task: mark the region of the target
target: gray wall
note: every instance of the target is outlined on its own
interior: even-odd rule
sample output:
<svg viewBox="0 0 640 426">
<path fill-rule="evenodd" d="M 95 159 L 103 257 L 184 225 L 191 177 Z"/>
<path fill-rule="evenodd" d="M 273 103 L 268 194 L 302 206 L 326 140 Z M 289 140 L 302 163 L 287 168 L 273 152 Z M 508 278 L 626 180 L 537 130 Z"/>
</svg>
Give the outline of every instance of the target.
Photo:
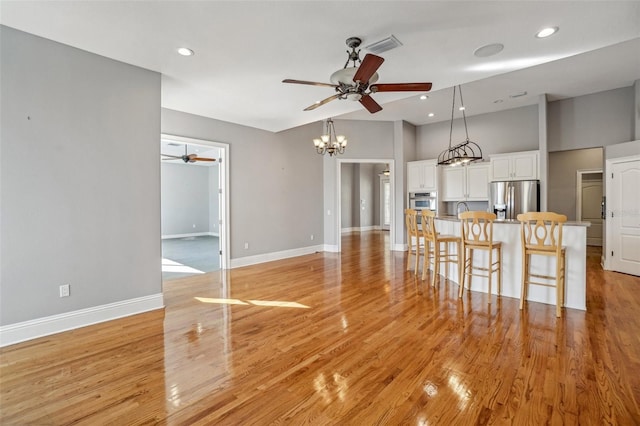
<svg viewBox="0 0 640 426">
<path fill-rule="evenodd" d="M 160 133 L 160 75 L 5 27 L 0 26 L 1 113 L 0 118 L 0 205 L 0 324 L 5 325 L 149 295 L 161 294 L 160 189 L 159 137 Z M 71 297 L 59 298 L 59 287 L 63 284 L 71 284 Z"/>
<path fill-rule="evenodd" d="M 533 105 L 497 112 L 467 117 L 467 125 L 470 139 L 481 147 L 485 158 L 492 154 L 510 152 L 533 150 L 537 150 L 539 146 L 538 129 L 538 105 Z M 434 159 L 449 146 L 450 121 L 444 121 L 417 127 L 417 160 Z M 452 146 L 465 140 L 464 124 L 462 119 L 455 119 L 453 125 Z"/>
<path fill-rule="evenodd" d="M 603 148 L 592 148 L 590 149 L 584 149 L 555 152 L 549 153 L 549 180 L 551 183 L 548 188 L 548 210 L 567 215 L 568 220 L 576 220 L 577 171 L 591 169 L 604 169 Z"/>
<path fill-rule="evenodd" d="M 557 101 L 549 103 L 549 134 L 548 147 L 550 152 L 584 148 L 600 147 L 634 140 L 635 114 L 634 97 L 634 87 L 623 88 Z"/>
<path fill-rule="evenodd" d="M 206 167 L 189 164 L 175 164 L 164 162 L 161 166 L 161 212 L 162 236 L 210 232 L 211 204 L 210 169 L 217 166 Z"/>
<path fill-rule="evenodd" d="M 162 133 L 229 144 L 230 244 L 232 259 L 317 245 L 322 242 L 323 182 L 322 168 L 323 157 L 318 155 L 313 148 L 312 139 L 322 132 L 322 123 L 310 124 L 274 134 L 270 132 L 177 111 L 162 109 Z M 244 249 L 244 242 L 249 243 L 249 249 Z M 309 238 L 312 233 L 315 237 L 313 241 Z"/>
</svg>

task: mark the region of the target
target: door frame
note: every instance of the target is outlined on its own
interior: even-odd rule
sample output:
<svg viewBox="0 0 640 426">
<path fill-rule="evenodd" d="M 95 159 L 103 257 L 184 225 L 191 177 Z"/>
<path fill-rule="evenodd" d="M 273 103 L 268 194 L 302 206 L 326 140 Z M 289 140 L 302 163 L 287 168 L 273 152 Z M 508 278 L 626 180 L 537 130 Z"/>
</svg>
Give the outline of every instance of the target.
<svg viewBox="0 0 640 426">
<path fill-rule="evenodd" d="M 384 201 L 383 203 L 384 186 L 385 182 L 389 182 L 390 192 L 390 205 L 391 213 L 393 210 L 393 204 L 391 204 L 391 191 L 392 193 L 390 175 L 379 175 L 379 185 L 380 203 L 379 207 L 380 225 L 381 230 L 389 230 L 390 232 L 391 226 L 390 222 L 389 227 L 385 227 L 384 220 L 383 222 L 384 214 Z M 391 222 L 391 217 L 390 220 Z"/>
<path fill-rule="evenodd" d="M 219 167 L 220 177 L 220 187 L 222 191 L 222 195 L 219 199 L 221 204 L 219 207 L 220 212 L 219 243 L 219 247 L 222 252 L 220 259 L 220 270 L 229 269 L 230 265 L 230 227 L 229 220 L 230 216 L 229 203 L 229 169 L 228 165 L 230 161 L 229 152 L 229 144 L 215 141 L 191 138 L 162 133 L 161 140 L 168 140 L 183 144 L 192 144 L 212 147 L 220 149 Z"/>
<path fill-rule="evenodd" d="M 337 248 L 337 252 L 341 252 L 342 248 L 341 239 L 341 197 L 339 196 L 341 189 L 341 165 L 344 163 L 361 163 L 384 164 L 388 164 L 390 172 L 389 176 L 391 187 L 391 200 L 392 206 L 395 206 L 394 173 L 394 159 L 359 159 L 345 158 L 347 159 L 338 158 L 336 165 L 336 180 L 335 193 L 338 194 L 337 199 L 335 219 L 336 227 L 334 231 L 334 236 Z M 391 214 L 391 219 L 389 239 L 389 250 L 393 251 L 395 239 L 395 208 L 393 208 Z"/>
<path fill-rule="evenodd" d="M 607 255 L 613 245 L 613 237 L 614 239 L 612 224 L 610 218 L 611 209 L 608 207 L 612 205 L 611 195 L 613 190 L 611 181 L 608 177 L 611 172 L 612 174 L 613 165 L 622 163 L 640 161 L 640 155 L 615 158 L 605 160 L 605 171 L 603 175 L 606 201 L 605 220 L 606 238 L 603 242 L 603 250 L 602 259 L 603 269 L 608 270 L 612 270 L 611 261 L 611 257 Z"/>
<path fill-rule="evenodd" d="M 580 169 L 576 171 L 576 221 L 581 221 L 582 219 L 581 212 L 582 214 L 582 197 L 583 175 L 588 174 L 601 173 L 601 180 L 603 195 L 605 190 L 604 173 L 602 168 L 596 168 L 594 169 Z M 603 222 L 601 239 L 603 247 L 606 236 L 605 222 L 604 224 Z"/>
</svg>

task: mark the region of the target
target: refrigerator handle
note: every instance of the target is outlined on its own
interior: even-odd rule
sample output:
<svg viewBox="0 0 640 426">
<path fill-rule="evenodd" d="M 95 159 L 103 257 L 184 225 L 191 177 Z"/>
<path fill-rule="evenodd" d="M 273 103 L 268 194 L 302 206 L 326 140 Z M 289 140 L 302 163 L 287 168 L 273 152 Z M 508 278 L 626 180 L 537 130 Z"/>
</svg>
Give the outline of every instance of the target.
<svg viewBox="0 0 640 426">
<path fill-rule="evenodd" d="M 509 185 L 509 203 L 510 219 L 514 220 L 516 217 L 514 210 L 515 208 L 515 204 L 514 200 L 515 194 L 515 188 L 514 186 L 511 182 Z"/>
</svg>

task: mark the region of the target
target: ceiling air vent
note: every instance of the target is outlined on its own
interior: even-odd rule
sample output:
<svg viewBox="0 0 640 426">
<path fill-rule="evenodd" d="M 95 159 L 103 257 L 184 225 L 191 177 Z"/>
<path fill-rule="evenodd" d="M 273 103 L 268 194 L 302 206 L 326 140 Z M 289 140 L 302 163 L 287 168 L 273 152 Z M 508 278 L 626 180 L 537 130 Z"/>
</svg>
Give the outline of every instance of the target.
<svg viewBox="0 0 640 426">
<path fill-rule="evenodd" d="M 369 45 L 365 47 L 370 53 L 375 54 L 379 54 L 392 49 L 402 46 L 402 44 L 393 34 L 391 36 Z"/>
</svg>

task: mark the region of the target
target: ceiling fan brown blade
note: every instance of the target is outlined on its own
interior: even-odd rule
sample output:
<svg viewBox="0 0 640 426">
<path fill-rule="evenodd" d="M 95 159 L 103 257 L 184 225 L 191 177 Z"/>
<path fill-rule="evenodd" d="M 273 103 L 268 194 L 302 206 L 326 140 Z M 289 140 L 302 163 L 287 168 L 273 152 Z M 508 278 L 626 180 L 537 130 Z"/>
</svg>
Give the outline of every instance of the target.
<svg viewBox="0 0 640 426">
<path fill-rule="evenodd" d="M 331 87 L 335 88 L 339 86 L 332 84 L 328 83 L 324 83 L 308 81 L 289 79 L 285 79 L 281 82 L 286 83 L 301 84 L 326 87 Z"/>
<path fill-rule="evenodd" d="M 359 101 L 371 114 L 375 113 L 383 109 L 375 100 L 368 95 L 363 95 Z"/>
<path fill-rule="evenodd" d="M 390 83 L 388 84 L 375 84 L 370 87 L 371 92 L 387 92 L 410 91 L 430 91 L 432 87 L 432 83 Z"/>
<path fill-rule="evenodd" d="M 196 157 L 195 156 L 194 161 L 205 161 L 214 162 L 217 160 L 215 159 L 200 157 Z"/>
<path fill-rule="evenodd" d="M 375 73 L 384 61 L 384 58 L 371 54 L 367 54 L 364 58 L 361 64 L 353 77 L 353 81 L 356 82 L 358 81 L 362 84 L 367 84 L 369 80 Z"/>
<path fill-rule="evenodd" d="M 340 97 L 341 95 L 342 94 L 338 93 L 323 100 L 315 103 L 304 109 L 304 111 L 308 111 L 313 110 L 323 105 Z"/>
</svg>

